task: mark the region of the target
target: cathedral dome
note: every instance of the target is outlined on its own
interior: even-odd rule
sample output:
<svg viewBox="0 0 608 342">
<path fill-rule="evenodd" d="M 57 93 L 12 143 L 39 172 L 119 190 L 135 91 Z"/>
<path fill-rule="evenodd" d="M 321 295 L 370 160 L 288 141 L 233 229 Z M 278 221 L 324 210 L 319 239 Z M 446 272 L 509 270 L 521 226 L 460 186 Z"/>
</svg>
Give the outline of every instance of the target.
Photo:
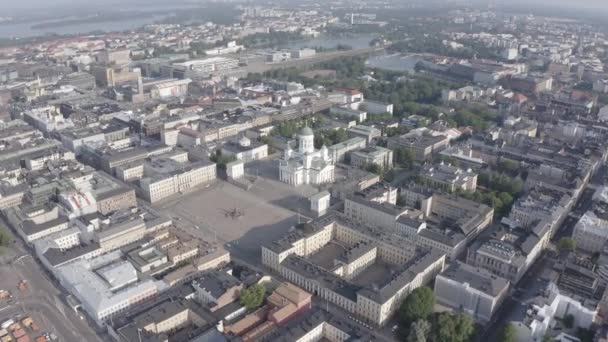
<svg viewBox="0 0 608 342">
<path fill-rule="evenodd" d="M 307 126 L 303 128 L 302 129 L 299 133 L 299 136 L 313 136 L 314 134 L 311 128 Z"/>
</svg>

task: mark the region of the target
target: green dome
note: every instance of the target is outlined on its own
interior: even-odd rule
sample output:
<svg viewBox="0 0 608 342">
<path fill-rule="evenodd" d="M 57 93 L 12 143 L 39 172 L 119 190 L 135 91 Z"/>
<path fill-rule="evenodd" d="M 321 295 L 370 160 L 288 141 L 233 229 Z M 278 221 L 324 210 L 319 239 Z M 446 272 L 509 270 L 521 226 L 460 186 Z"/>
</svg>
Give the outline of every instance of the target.
<svg viewBox="0 0 608 342">
<path fill-rule="evenodd" d="M 313 136 L 314 134 L 311 128 L 307 126 L 303 128 L 302 129 L 299 133 L 299 136 Z"/>
</svg>

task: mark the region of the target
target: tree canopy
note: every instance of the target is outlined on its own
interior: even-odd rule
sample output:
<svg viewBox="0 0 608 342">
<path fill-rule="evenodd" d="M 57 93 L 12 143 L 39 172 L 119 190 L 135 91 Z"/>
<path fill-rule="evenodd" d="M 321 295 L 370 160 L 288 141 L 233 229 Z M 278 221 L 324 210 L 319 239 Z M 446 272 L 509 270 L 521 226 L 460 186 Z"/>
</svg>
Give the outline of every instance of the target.
<svg viewBox="0 0 608 342">
<path fill-rule="evenodd" d="M 261 306 L 264 300 L 266 292 L 266 288 L 262 285 L 256 284 L 242 291 L 240 295 L 240 303 L 245 306 L 249 310 L 253 310 Z"/>
<path fill-rule="evenodd" d="M 435 302 L 435 297 L 432 289 L 425 286 L 416 289 L 409 294 L 403 302 L 399 310 L 399 316 L 401 321 L 409 325 L 410 323 L 420 319 L 425 319 L 432 313 Z"/>
<path fill-rule="evenodd" d="M 509 322 L 502 330 L 500 336 L 500 341 L 503 342 L 515 342 L 516 340 L 516 331 L 514 326 L 510 323 Z"/>
<path fill-rule="evenodd" d="M 433 317 L 434 321 L 432 324 L 433 328 L 430 333 L 431 340 L 435 342 L 470 342 L 475 332 L 475 328 L 473 320 L 468 315 L 460 314 L 441 313 Z"/>
<path fill-rule="evenodd" d="M 576 248 L 576 242 L 574 239 L 567 237 L 563 237 L 559 240 L 557 248 L 561 252 L 567 252 L 574 251 Z"/>
</svg>

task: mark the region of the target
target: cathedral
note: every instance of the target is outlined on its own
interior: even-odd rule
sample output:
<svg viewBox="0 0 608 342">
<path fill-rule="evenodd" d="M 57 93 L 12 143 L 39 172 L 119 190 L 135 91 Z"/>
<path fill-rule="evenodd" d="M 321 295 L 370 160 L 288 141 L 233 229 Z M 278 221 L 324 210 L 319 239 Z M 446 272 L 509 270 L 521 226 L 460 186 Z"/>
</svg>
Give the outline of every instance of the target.
<svg viewBox="0 0 608 342">
<path fill-rule="evenodd" d="M 298 151 L 294 151 L 288 147 L 285 151 L 284 159 L 280 161 L 279 172 L 280 170 L 280 180 L 285 183 L 295 186 L 306 184 L 310 184 L 317 185 L 334 181 L 334 166 L 331 159 L 328 155 L 328 150 L 325 145 L 319 150 L 314 150 L 314 132 L 308 127 L 304 127 L 300 132 L 298 136 L 299 142 Z"/>
</svg>

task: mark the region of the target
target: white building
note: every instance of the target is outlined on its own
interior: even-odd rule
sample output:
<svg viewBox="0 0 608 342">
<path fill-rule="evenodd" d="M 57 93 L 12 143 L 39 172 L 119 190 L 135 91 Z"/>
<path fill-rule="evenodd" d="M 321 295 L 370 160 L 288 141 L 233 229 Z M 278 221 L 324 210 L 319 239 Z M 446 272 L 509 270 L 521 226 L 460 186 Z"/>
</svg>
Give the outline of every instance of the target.
<svg viewBox="0 0 608 342">
<path fill-rule="evenodd" d="M 385 103 L 374 101 L 369 100 L 365 99 L 362 105 L 362 106 L 365 110 L 365 111 L 369 113 L 374 114 L 388 113 L 392 115 L 394 106 L 390 103 Z"/>
<path fill-rule="evenodd" d="M 66 289 L 79 300 L 83 308 L 98 325 L 102 326 L 106 320 L 115 315 L 126 311 L 133 306 L 151 297 L 164 290 L 166 286 L 163 282 L 152 279 L 140 279 L 136 270 L 130 262 L 121 260 L 122 252 L 115 251 L 90 260 L 79 260 L 57 268 L 54 273 L 62 285 Z"/>
<path fill-rule="evenodd" d="M 241 45 L 237 45 L 236 41 L 231 41 L 227 43 L 225 47 L 218 47 L 204 51 L 207 56 L 216 56 L 220 55 L 225 54 L 235 53 L 245 49 L 245 47 Z"/>
<path fill-rule="evenodd" d="M 604 122 L 608 121 L 608 105 L 601 107 L 598 114 L 598 120 L 602 122 Z"/>
<path fill-rule="evenodd" d="M 516 48 L 505 48 L 501 53 L 501 57 L 506 60 L 511 61 L 516 60 L 518 56 L 518 49 Z"/>
<path fill-rule="evenodd" d="M 573 237 L 576 242 L 577 249 L 581 249 L 590 253 L 601 252 L 606 241 L 608 241 L 608 222 L 604 217 L 600 217 L 593 211 L 587 211 L 580 219 L 576 225 L 573 232 Z"/>
<path fill-rule="evenodd" d="M 313 184 L 317 185 L 325 183 L 330 183 L 334 181 L 334 166 L 331 159 L 328 154 L 328 149 L 324 146 L 319 150 L 315 150 L 314 145 L 314 132 L 308 127 L 304 127 L 299 134 L 299 145 L 297 153 L 290 148 L 285 150 L 284 159 L 280 161 L 279 169 L 280 175 L 280 180 L 285 183 L 295 186 L 306 184 Z"/>
<path fill-rule="evenodd" d="M 367 144 L 366 139 L 361 137 L 357 136 L 331 146 L 327 149 L 330 157 L 334 163 L 339 162 L 343 160 L 345 155 L 349 152 L 365 148 Z"/>
<path fill-rule="evenodd" d="M 235 156 L 237 160 L 241 160 L 247 162 L 263 159 L 268 156 L 268 145 L 263 143 L 253 142 L 248 138 L 246 136 L 242 136 L 238 142 L 229 142 L 223 145 L 221 150 L 223 155 L 228 155 Z"/>
<path fill-rule="evenodd" d="M 160 99 L 174 97 L 182 97 L 187 95 L 188 91 L 188 85 L 193 81 L 187 78 L 182 80 L 171 80 L 160 82 L 150 86 L 149 90 L 150 94 L 150 98 L 155 99 Z"/>
<path fill-rule="evenodd" d="M 602 93 L 608 93 L 608 79 L 599 79 L 595 81 L 593 85 L 593 91 L 599 92 Z"/>
<path fill-rule="evenodd" d="M 240 160 L 235 160 L 237 161 L 231 162 L 226 164 L 226 169 L 227 177 L 230 179 L 239 179 L 243 177 L 244 175 L 244 161 Z"/>
<path fill-rule="evenodd" d="M 471 316 L 476 320 L 484 322 L 490 321 L 493 315 L 507 295 L 509 286 L 509 281 L 492 274 L 485 270 L 480 269 L 470 265 L 455 261 L 443 272 L 436 277 L 434 291 L 438 302 L 442 304 L 463 312 Z"/>
<path fill-rule="evenodd" d="M 60 112 L 57 107 L 49 106 L 48 107 L 36 108 L 27 111 L 23 113 L 23 117 L 26 122 L 45 133 L 73 128 L 74 124 L 70 119 L 66 119 Z"/>
<path fill-rule="evenodd" d="M 311 210 L 319 216 L 321 216 L 326 213 L 330 206 L 331 194 L 327 191 L 323 191 L 309 197 L 310 202 L 311 206 Z"/>
<path fill-rule="evenodd" d="M 561 294 L 555 284 L 551 283 L 547 290 L 549 295 L 545 298 L 540 298 L 542 301 L 531 305 L 527 312 L 528 316 L 521 321 L 511 322 L 517 332 L 516 339 L 519 342 L 542 341 L 547 332 L 555 325 L 555 318 L 563 319 L 566 315 L 573 315 L 575 326 L 582 328 L 589 328 L 597 316 L 597 310 L 592 310 L 586 307 L 579 301 L 568 296 Z"/>
</svg>

